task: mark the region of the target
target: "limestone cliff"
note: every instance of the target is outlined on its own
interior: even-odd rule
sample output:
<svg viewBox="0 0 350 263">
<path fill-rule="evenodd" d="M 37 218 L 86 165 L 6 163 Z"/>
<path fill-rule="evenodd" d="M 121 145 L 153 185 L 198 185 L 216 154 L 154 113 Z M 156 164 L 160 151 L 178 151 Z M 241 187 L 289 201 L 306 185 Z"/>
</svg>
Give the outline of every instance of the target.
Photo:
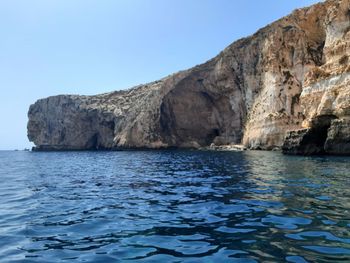
<svg viewBox="0 0 350 263">
<path fill-rule="evenodd" d="M 217 145 L 242 143 L 251 148 L 270 149 L 284 145 L 285 151 L 291 153 L 303 153 L 303 144 L 308 144 L 303 135 L 311 133 L 320 126 L 326 131 L 319 143 L 324 151 L 331 153 L 345 152 L 350 153 L 349 140 L 349 98 L 350 60 L 349 56 L 350 0 L 329 0 L 310 7 L 296 10 L 290 15 L 271 24 L 249 37 L 236 41 L 208 62 L 190 69 L 176 73 L 158 81 L 126 90 L 93 96 L 62 95 L 39 100 L 29 108 L 28 136 L 38 149 L 68 150 L 73 149 L 110 149 L 127 148 L 198 147 L 207 146 L 213 143 Z M 294 133 L 288 131 L 302 129 Z M 288 138 L 284 144 L 286 133 Z"/>
<path fill-rule="evenodd" d="M 327 2 L 327 12 L 323 24 L 325 35 L 322 63 L 316 67 L 314 67 L 306 74 L 302 91 L 300 97 L 300 101 L 303 111 L 303 122 L 300 130 L 288 132 L 283 148 L 284 153 L 301 154 L 350 154 L 350 44 L 350 2 L 349 0 Z"/>
</svg>

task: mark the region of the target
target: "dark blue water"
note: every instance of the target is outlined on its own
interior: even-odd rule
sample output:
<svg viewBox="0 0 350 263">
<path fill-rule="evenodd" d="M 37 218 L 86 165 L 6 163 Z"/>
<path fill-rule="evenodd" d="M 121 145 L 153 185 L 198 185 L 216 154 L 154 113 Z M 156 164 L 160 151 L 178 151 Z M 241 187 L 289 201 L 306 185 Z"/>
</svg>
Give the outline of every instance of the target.
<svg viewBox="0 0 350 263">
<path fill-rule="evenodd" d="M 340 157 L 292 157 L 272 152 L 242 152 L 147 151 L 143 152 L 60 152 L 56 153 L 14 152 L 0 152 L 0 262 L 350 262 L 350 158 Z"/>
</svg>

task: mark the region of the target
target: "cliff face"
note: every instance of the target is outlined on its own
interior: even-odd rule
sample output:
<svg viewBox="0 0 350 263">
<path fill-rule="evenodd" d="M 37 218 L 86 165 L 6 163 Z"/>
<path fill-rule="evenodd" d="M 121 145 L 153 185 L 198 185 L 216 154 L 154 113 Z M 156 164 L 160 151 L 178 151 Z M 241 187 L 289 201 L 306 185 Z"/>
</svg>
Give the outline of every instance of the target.
<svg viewBox="0 0 350 263">
<path fill-rule="evenodd" d="M 305 77 L 303 88 L 300 97 L 300 102 L 303 109 L 303 121 L 301 130 L 288 132 L 283 148 L 285 153 L 300 154 L 350 154 L 350 49 L 350 1 L 335 1 L 327 7 L 327 12 L 324 18 L 325 44 L 323 50 L 323 60 L 321 64 L 311 69 Z"/>
<path fill-rule="evenodd" d="M 251 148 L 270 149 L 284 145 L 284 150 L 289 153 L 303 153 L 304 145 L 315 145 L 328 153 L 350 152 L 349 142 L 350 90 L 350 51 L 350 0 L 330 0 L 304 9 L 300 9 L 260 30 L 252 36 L 236 41 L 210 61 L 188 70 L 176 73 L 161 80 L 127 90 L 93 96 L 62 95 L 39 100 L 29 108 L 28 137 L 40 149 L 103 149 L 126 148 L 196 147 L 207 146 L 213 143 L 217 145 L 242 143 Z M 306 139 L 321 129 L 324 134 L 318 145 Z M 294 133 L 289 130 L 301 130 Z"/>
</svg>

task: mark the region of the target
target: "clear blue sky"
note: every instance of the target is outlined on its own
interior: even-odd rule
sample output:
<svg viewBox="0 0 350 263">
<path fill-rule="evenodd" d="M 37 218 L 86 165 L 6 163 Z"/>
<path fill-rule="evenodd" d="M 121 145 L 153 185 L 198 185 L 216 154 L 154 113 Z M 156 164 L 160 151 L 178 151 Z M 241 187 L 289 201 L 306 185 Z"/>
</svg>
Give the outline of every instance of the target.
<svg viewBox="0 0 350 263">
<path fill-rule="evenodd" d="M 202 63 L 216 55 L 225 47 L 239 38 L 252 34 L 258 29 L 289 13 L 296 8 L 307 6 L 318 1 L 312 0 L 247 0 L 243 1 L 233 0 L 30 0 L 0 0 L 0 85 L 1 91 L 0 114 L 0 149 L 20 149 L 31 146 L 26 136 L 27 111 L 30 104 L 34 103 L 37 99 L 58 94 L 93 94 L 126 88 L 158 79 L 177 71 Z"/>
</svg>

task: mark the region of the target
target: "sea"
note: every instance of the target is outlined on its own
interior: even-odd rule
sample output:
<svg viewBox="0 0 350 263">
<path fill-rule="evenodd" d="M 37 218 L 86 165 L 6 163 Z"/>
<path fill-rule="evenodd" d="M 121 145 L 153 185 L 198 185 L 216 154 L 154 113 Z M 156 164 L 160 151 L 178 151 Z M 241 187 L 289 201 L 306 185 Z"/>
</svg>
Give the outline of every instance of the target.
<svg viewBox="0 0 350 263">
<path fill-rule="evenodd" d="M 286 156 L 278 152 L 253 151 L 231 152 L 163 150 L 159 151 L 34 152 L 14 151 L 0 151 L 0 262 L 299 262 L 350 262 L 350 157 L 322 157 Z"/>
</svg>

